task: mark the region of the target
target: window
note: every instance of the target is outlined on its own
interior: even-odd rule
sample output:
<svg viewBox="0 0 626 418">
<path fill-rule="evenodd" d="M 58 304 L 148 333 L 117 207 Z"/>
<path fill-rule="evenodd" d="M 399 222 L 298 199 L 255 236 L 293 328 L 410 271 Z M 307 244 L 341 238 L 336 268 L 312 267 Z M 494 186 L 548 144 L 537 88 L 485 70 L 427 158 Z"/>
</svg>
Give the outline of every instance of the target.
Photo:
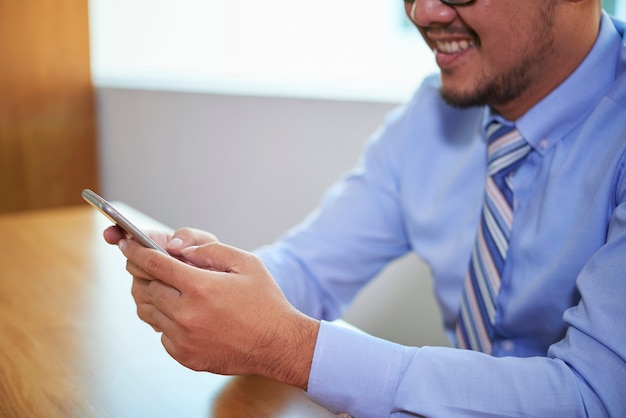
<svg viewBox="0 0 626 418">
<path fill-rule="evenodd" d="M 413 26 L 407 23 L 402 0 L 361 0 L 357 1 L 317 0 L 311 2 L 287 0 L 90 0 L 90 14 L 93 78 L 96 85 L 125 85 L 235 93 L 348 98 L 400 101 L 407 99 L 424 76 L 437 70 L 432 55 Z M 626 0 L 605 0 L 605 8 L 626 18 Z"/>
<path fill-rule="evenodd" d="M 90 13 L 93 77 L 96 85 L 123 84 L 252 93 L 355 98 L 374 98 L 378 100 L 404 100 L 425 75 L 436 70 L 432 55 L 413 26 L 405 24 L 403 4 L 400 0 L 359 0 L 358 7 L 355 3 L 333 0 L 317 0 L 313 2 L 297 2 L 287 0 L 90 0 Z"/>
</svg>

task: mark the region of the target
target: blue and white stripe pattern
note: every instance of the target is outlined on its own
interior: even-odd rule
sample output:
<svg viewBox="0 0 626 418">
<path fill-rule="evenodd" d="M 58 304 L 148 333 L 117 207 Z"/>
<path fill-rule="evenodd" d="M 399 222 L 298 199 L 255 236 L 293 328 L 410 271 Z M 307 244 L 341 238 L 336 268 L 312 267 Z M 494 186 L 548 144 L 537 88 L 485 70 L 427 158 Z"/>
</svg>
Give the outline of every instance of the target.
<svg viewBox="0 0 626 418">
<path fill-rule="evenodd" d="M 487 130 L 488 148 L 488 161 L 485 197 L 478 232 L 466 278 L 456 333 L 458 347 L 491 353 L 496 311 L 496 300 L 500 287 L 502 274 L 506 258 L 513 219 L 513 192 L 511 175 L 531 149 L 513 125 L 505 125 L 494 121 Z"/>
</svg>

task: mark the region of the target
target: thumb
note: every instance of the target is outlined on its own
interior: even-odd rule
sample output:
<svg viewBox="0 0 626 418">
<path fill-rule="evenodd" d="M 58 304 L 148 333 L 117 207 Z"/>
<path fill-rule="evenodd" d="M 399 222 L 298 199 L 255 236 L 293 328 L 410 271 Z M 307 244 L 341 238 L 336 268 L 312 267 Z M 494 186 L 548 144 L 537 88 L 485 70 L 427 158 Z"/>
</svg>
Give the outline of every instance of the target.
<svg viewBox="0 0 626 418">
<path fill-rule="evenodd" d="M 217 242 L 212 242 L 207 244 L 199 246 L 192 246 L 182 249 L 182 254 L 186 260 L 198 267 L 208 269 L 225 272 L 240 272 L 243 266 L 246 262 L 247 257 L 253 257 L 253 255 L 233 247 Z"/>
</svg>

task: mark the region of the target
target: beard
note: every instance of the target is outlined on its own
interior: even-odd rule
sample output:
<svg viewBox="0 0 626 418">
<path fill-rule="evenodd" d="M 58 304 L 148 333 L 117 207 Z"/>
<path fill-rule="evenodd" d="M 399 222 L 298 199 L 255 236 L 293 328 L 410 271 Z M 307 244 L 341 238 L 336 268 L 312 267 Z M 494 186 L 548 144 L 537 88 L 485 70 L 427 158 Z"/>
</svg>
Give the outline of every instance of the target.
<svg viewBox="0 0 626 418">
<path fill-rule="evenodd" d="M 447 89 L 443 85 L 439 92 L 445 102 L 454 107 L 465 108 L 476 106 L 495 106 L 508 103 L 519 97 L 532 83 L 536 76 L 532 70 L 534 61 L 531 59 L 526 59 L 516 67 L 511 69 L 505 73 L 496 76 L 490 77 L 483 74 L 474 89 L 468 92 L 460 92 Z"/>
<path fill-rule="evenodd" d="M 467 92 L 447 89 L 442 85 L 439 93 L 445 102 L 454 107 L 463 108 L 478 106 L 496 106 L 509 103 L 522 95 L 536 80 L 540 78 L 545 70 L 542 66 L 545 57 L 552 53 L 554 40 L 552 33 L 554 12 L 556 1 L 546 1 L 540 13 L 540 21 L 537 27 L 541 28 L 523 52 L 519 61 L 515 66 L 497 75 L 490 76 L 484 73 L 479 77 L 474 88 Z M 482 47 L 477 36 L 475 42 L 478 47 Z"/>
</svg>

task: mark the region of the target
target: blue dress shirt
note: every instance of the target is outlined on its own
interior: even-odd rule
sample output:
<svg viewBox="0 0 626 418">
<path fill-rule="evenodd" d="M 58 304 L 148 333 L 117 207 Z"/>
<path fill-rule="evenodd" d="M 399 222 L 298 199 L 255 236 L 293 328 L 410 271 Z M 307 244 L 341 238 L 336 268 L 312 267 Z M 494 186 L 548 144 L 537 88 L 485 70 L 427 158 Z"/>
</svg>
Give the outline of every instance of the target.
<svg viewBox="0 0 626 418">
<path fill-rule="evenodd" d="M 580 67 L 562 84 L 515 123 L 533 149 L 515 175 L 515 213 L 507 263 L 497 303 L 496 325 L 500 337 L 493 344 L 493 355 L 444 347 L 407 347 L 322 321 L 309 380 L 308 396 L 332 410 L 348 412 L 356 417 L 417 416 L 561 416 L 626 417 L 626 47 L 623 24 L 604 14 L 597 43 Z M 490 111 L 482 108 L 459 110 L 446 105 L 439 96 L 438 77 L 427 78 L 410 103 L 392 112 L 369 141 L 358 166 L 331 188 L 317 210 L 273 245 L 257 251 L 289 299 L 300 311 L 328 321 L 339 317 L 357 292 L 392 260 L 412 250 L 431 267 L 436 297 L 442 311 L 448 335 L 453 338 L 465 275 L 477 229 L 486 172 L 486 148 L 481 131 Z"/>
</svg>

